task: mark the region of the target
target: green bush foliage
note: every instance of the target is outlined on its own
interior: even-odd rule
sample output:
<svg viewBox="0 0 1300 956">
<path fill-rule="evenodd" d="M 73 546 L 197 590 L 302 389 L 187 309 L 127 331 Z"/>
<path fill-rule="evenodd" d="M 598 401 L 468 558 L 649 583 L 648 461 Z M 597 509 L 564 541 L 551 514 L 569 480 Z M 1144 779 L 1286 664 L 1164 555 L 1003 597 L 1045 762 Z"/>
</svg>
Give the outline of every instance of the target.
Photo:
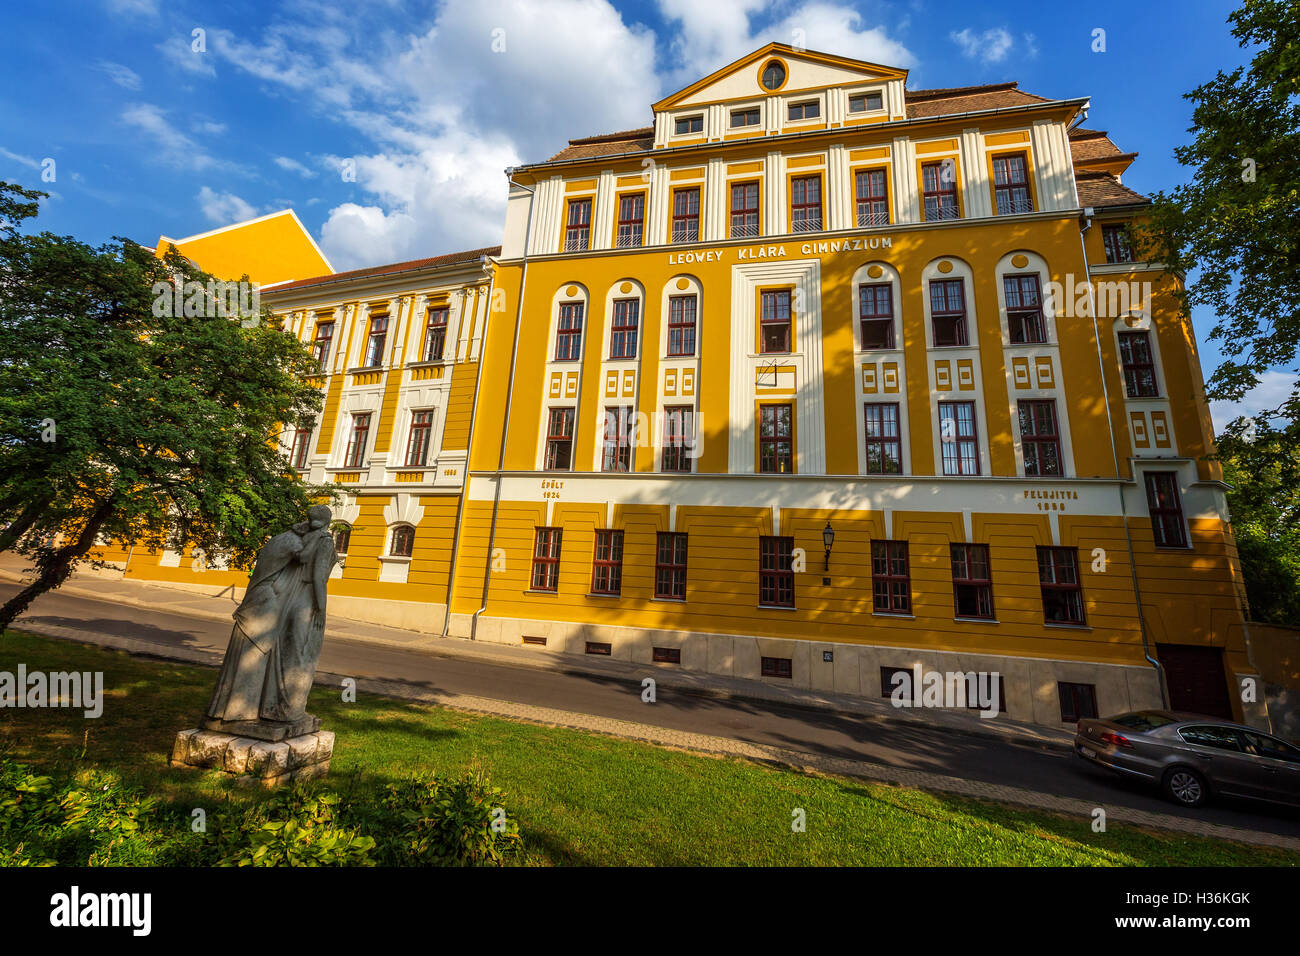
<svg viewBox="0 0 1300 956">
<path fill-rule="evenodd" d="M 517 823 L 505 814 L 504 795 L 479 772 L 448 780 L 425 774 L 395 783 L 352 786 L 344 796 L 317 784 L 290 785 L 259 801 L 229 799 L 206 811 L 205 825 L 199 833 L 191 827 L 192 809 L 145 795 L 102 770 L 82 770 L 58 782 L 0 753 L 0 866 L 450 866 L 503 865 L 521 846 Z"/>
</svg>

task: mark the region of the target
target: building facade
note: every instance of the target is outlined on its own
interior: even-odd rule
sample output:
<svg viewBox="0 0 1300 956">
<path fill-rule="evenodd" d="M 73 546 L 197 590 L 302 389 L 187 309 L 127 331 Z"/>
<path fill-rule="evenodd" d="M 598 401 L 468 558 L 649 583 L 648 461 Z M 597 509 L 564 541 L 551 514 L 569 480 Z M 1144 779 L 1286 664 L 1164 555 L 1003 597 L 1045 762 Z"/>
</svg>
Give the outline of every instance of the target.
<svg viewBox="0 0 1300 956">
<path fill-rule="evenodd" d="M 345 484 L 343 568 L 331 586 L 332 612 L 440 633 L 872 697 L 889 696 L 896 671 L 997 672 L 1004 714 L 1049 725 L 1162 703 L 1259 722 L 1267 717 L 1237 690 L 1253 674 L 1236 557 L 1190 320 L 1179 312 L 1177 278 L 1132 256 L 1128 231 L 1148 202 L 1120 182 L 1133 157 L 1084 124 L 1087 99 L 1051 100 L 1005 85 L 909 92 L 903 70 L 771 44 L 655 104 L 651 127 L 576 140 L 550 160 L 512 169 L 502 247 L 281 285 L 263 295 L 303 340 L 322 350 L 326 410 L 312 434 L 283 436 L 286 454 L 304 474 Z"/>
</svg>

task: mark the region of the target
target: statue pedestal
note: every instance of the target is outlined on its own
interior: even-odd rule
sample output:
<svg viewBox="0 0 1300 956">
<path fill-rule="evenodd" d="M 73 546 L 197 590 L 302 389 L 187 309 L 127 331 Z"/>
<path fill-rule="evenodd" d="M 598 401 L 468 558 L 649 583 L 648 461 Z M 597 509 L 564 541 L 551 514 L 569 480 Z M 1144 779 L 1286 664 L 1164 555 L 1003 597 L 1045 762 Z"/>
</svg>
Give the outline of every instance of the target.
<svg viewBox="0 0 1300 956">
<path fill-rule="evenodd" d="M 243 782 L 272 787 L 295 780 L 307 780 L 325 776 L 328 771 L 335 739 L 334 732 L 319 731 L 271 741 L 217 731 L 196 728 L 181 731 L 176 735 L 170 758 L 171 766 L 220 770 Z"/>
</svg>

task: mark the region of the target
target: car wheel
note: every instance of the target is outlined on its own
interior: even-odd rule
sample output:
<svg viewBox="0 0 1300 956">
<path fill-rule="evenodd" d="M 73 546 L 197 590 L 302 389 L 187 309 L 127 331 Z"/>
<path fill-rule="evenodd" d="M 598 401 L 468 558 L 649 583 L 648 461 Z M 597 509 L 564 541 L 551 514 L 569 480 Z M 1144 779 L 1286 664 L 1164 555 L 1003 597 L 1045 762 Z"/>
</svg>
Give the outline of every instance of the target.
<svg viewBox="0 0 1300 956">
<path fill-rule="evenodd" d="M 1186 767 L 1175 767 L 1167 772 L 1163 779 L 1163 790 L 1167 797 L 1180 805 L 1187 807 L 1198 807 L 1205 803 L 1209 794 L 1207 783 L 1200 774 Z"/>
</svg>

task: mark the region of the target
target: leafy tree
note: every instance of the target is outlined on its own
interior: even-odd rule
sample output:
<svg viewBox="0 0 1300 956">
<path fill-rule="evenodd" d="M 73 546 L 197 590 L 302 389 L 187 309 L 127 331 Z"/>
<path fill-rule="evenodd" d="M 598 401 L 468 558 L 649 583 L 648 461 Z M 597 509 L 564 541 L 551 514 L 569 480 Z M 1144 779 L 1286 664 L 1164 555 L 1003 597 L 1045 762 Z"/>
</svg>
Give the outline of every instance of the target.
<svg viewBox="0 0 1300 956">
<path fill-rule="evenodd" d="M 1268 369 L 1294 366 L 1300 337 L 1300 3 L 1295 0 L 1248 0 L 1229 17 L 1233 34 L 1243 47 L 1255 47 L 1251 64 L 1216 76 L 1187 95 L 1193 103 L 1193 142 L 1174 151 L 1180 163 L 1196 170 L 1190 182 L 1155 198 L 1150 225 L 1138 234 L 1149 255 L 1184 276 L 1196 275 L 1184 290 L 1185 306 L 1208 305 L 1218 318 L 1209 338 L 1220 340 L 1226 359 L 1207 384 L 1211 397 L 1238 401 Z M 1295 393 L 1275 413 L 1294 423 L 1300 418 L 1300 404 Z"/>
<path fill-rule="evenodd" d="M 1207 382 L 1208 397 L 1238 402 L 1270 369 L 1296 369 L 1300 340 L 1300 3 L 1295 0 L 1247 0 L 1229 16 L 1233 36 L 1252 54 L 1249 65 L 1217 76 L 1186 95 L 1194 104 L 1191 144 L 1174 150 L 1177 160 L 1194 171 L 1190 182 L 1154 199 L 1151 219 L 1134 237 L 1146 255 L 1189 279 L 1183 294 L 1183 307 L 1206 306 L 1217 316 L 1209 338 L 1219 341 L 1225 359 Z M 1219 435 L 1218 452 L 1226 480 L 1234 486 L 1228 498 L 1253 617 L 1300 627 L 1300 497 L 1300 472 L 1295 453 L 1300 444 L 1300 393 L 1294 388 L 1289 396 L 1251 421 L 1238 418 Z"/>
<path fill-rule="evenodd" d="M 1227 496 L 1253 620 L 1300 628 L 1300 450 L 1284 430 L 1259 422 L 1238 422 L 1229 427 L 1219 439 L 1219 455 L 1227 482 L 1234 486 Z"/>
<path fill-rule="evenodd" d="M 305 380 L 317 368 L 306 347 L 277 326 L 268 309 L 255 319 L 231 317 L 210 284 L 217 281 L 172 250 L 164 261 L 126 239 L 94 248 L 70 237 L 22 232 L 23 222 L 36 216 L 40 194 L 0 181 L 0 551 L 13 550 L 31 557 L 37 578 L 0 609 L 1 632 L 43 592 L 60 585 L 101 539 L 149 549 L 195 547 L 227 558 L 233 566 L 248 566 L 268 534 L 293 522 L 330 490 L 299 481 L 272 438 L 281 423 L 309 425 L 321 408 L 320 391 Z M 178 310 L 174 296 L 160 294 L 180 282 L 185 295 Z"/>
</svg>

